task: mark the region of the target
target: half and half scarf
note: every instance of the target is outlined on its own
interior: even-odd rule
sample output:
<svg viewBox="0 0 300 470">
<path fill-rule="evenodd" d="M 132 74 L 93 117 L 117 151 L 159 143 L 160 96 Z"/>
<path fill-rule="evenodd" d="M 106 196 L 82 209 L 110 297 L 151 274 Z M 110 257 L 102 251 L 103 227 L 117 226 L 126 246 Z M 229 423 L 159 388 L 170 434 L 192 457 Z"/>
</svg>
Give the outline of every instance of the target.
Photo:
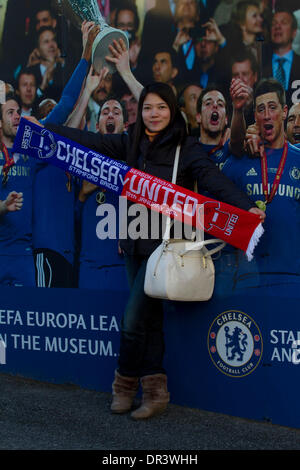
<svg viewBox="0 0 300 470">
<path fill-rule="evenodd" d="M 201 229 L 213 236 L 221 239 L 246 253 L 248 260 L 252 259 L 254 249 L 264 231 L 259 216 L 226 203 L 209 198 L 191 191 L 187 189 L 136 169 L 130 167 L 125 163 L 105 156 L 68 139 L 30 122 L 25 119 L 21 119 L 14 145 L 13 151 L 28 155 L 46 163 L 52 164 L 74 176 L 93 183 L 126 198 L 131 201 L 145 206 L 150 209 L 164 214 L 174 219 Z"/>
</svg>

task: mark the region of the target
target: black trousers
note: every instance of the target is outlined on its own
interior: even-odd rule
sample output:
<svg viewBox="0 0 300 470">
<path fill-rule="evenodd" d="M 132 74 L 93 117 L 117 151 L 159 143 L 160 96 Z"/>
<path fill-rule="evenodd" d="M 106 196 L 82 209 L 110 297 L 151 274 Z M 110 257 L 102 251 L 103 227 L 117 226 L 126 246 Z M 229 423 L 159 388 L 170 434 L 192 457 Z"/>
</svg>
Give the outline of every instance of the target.
<svg viewBox="0 0 300 470">
<path fill-rule="evenodd" d="M 163 329 L 163 301 L 159 299 L 151 298 L 144 293 L 144 282 L 146 266 L 148 257 L 133 255 L 125 255 L 126 270 L 130 288 L 130 294 L 122 320 L 121 325 L 120 355 L 119 358 L 119 373 L 124 376 L 139 377 L 160 373 L 165 373 L 163 366 L 163 360 L 165 348 Z"/>
</svg>

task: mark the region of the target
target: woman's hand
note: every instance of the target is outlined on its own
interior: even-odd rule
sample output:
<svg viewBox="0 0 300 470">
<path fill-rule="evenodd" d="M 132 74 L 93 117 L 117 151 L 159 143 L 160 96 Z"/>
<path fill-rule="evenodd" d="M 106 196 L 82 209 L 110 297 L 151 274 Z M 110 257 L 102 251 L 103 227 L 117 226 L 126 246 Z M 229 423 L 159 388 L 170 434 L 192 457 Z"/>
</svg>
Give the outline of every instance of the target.
<svg viewBox="0 0 300 470">
<path fill-rule="evenodd" d="M 253 213 L 260 216 L 261 222 L 265 222 L 264 221 L 266 217 L 266 213 L 260 209 L 258 208 L 252 207 L 254 208 L 249 209 L 249 212 Z"/>
</svg>

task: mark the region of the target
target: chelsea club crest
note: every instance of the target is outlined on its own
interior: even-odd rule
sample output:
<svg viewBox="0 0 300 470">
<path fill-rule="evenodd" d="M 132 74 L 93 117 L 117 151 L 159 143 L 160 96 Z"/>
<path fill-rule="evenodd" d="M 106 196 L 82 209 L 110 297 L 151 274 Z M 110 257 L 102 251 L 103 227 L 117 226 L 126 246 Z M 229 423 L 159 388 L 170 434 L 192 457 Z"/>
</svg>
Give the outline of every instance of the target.
<svg viewBox="0 0 300 470">
<path fill-rule="evenodd" d="M 208 350 L 212 361 L 219 371 L 231 377 L 243 377 L 253 372 L 258 365 L 262 357 L 263 347 L 262 335 L 257 325 L 251 317 L 243 312 L 235 310 L 230 310 L 224 312 L 217 316 L 211 325 L 208 334 Z"/>
</svg>

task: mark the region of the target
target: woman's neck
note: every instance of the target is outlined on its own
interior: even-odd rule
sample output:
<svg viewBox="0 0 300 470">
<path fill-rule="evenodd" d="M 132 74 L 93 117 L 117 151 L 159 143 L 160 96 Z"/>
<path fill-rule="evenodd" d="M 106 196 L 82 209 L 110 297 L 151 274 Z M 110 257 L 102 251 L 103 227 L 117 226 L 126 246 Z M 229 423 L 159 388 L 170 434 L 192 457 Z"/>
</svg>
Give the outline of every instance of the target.
<svg viewBox="0 0 300 470">
<path fill-rule="evenodd" d="M 160 133 L 156 132 L 153 132 L 149 131 L 146 127 L 145 129 L 145 133 L 150 141 L 151 142 L 153 141 L 155 137 Z"/>
<path fill-rule="evenodd" d="M 243 33 L 243 41 L 244 45 L 252 45 L 255 41 L 255 37 L 256 37 L 255 33 L 250 33 L 244 30 Z"/>
</svg>

